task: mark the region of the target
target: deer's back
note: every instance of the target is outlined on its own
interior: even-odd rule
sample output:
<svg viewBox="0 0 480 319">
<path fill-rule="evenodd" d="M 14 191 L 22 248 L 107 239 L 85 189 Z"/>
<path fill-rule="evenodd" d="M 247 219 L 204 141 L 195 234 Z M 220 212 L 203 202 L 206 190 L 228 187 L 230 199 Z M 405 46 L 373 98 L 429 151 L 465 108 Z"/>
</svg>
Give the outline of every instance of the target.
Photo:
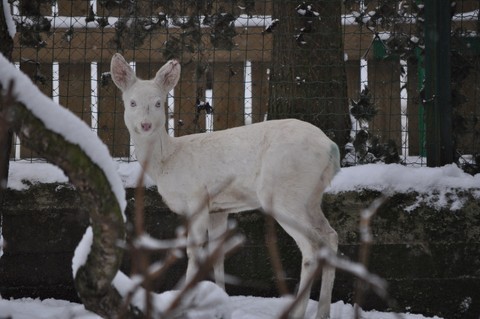
<svg viewBox="0 0 480 319">
<path fill-rule="evenodd" d="M 302 189 L 315 188 L 323 171 L 328 164 L 333 143 L 321 130 L 307 123 L 296 120 L 280 120 L 259 123 L 227 130 L 186 136 L 174 139 L 175 150 L 167 161 L 163 162 L 162 171 L 156 178 L 159 191 L 173 211 L 192 210 L 201 203 L 197 201 L 209 200 L 209 207 L 213 210 L 229 212 L 237 212 L 261 207 L 261 200 L 257 195 L 270 184 L 284 183 L 285 187 Z"/>
</svg>

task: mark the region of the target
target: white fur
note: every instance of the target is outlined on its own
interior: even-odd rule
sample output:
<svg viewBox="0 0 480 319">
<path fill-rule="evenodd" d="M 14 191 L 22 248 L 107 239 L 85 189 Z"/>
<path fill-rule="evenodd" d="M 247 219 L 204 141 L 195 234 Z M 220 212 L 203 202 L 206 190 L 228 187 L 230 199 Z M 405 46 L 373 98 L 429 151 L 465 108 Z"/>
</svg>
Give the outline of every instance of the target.
<svg viewBox="0 0 480 319">
<path fill-rule="evenodd" d="M 112 57 L 111 72 L 113 80 L 123 93 L 125 108 L 125 122 L 134 143 L 137 158 L 146 168 L 147 174 L 156 181 L 159 192 L 170 209 L 176 213 L 195 218 L 189 236 L 189 242 L 198 242 L 206 239 L 207 231 L 210 237 L 218 236 L 227 226 L 227 214 L 256 209 L 272 214 L 282 227 L 294 238 L 302 253 L 302 269 L 299 289 L 306 287 L 307 293 L 289 317 L 294 318 L 303 318 L 307 304 L 312 283 L 309 279 L 317 264 L 315 253 L 324 244 L 337 252 L 337 233 L 331 228 L 320 207 L 323 192 L 339 168 L 339 157 L 338 148 L 318 127 L 294 119 L 270 121 L 210 133 L 189 135 L 175 138 L 168 135 L 165 128 L 166 114 L 164 106 L 167 94 L 178 82 L 181 67 L 178 61 L 170 60 L 160 69 L 153 80 L 139 80 L 121 55 L 117 53 Z M 335 270 L 324 266 L 320 300 L 317 318 L 328 318 Z M 187 253 L 189 260 L 187 271 L 187 281 L 196 271 L 197 263 L 193 248 L 189 246 Z M 223 259 L 215 266 L 215 278 L 218 285 L 224 287 Z"/>
</svg>

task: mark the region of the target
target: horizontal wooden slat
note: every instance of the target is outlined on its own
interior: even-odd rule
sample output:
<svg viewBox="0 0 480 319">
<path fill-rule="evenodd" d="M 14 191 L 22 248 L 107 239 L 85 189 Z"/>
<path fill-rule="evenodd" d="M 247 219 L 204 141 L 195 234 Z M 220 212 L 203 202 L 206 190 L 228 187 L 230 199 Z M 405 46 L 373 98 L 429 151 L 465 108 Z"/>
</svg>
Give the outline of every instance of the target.
<svg viewBox="0 0 480 319">
<path fill-rule="evenodd" d="M 47 46 L 41 49 L 31 48 L 24 48 L 13 51 L 13 59 L 17 61 L 23 59 L 30 59 L 40 62 L 47 62 L 56 61 L 61 62 L 80 63 L 93 61 L 102 62 L 108 62 L 113 54 L 117 51 L 116 46 L 113 42 L 115 35 L 115 30 L 110 28 L 100 29 L 79 28 L 74 30 L 73 36 L 70 42 L 65 41 L 67 29 L 58 29 L 51 35 L 42 34 Z M 184 53 L 181 58 L 184 61 L 194 61 L 200 58 L 210 62 L 216 61 L 220 62 L 239 61 L 269 61 L 271 53 L 271 34 L 262 34 L 263 28 L 253 27 L 246 29 L 238 29 L 238 34 L 234 39 L 236 46 L 232 51 L 215 49 L 210 45 L 209 32 L 207 28 L 203 29 L 202 46 L 201 52 L 191 53 Z M 134 59 L 139 62 L 160 61 L 165 60 L 161 53 L 165 46 L 165 42 L 172 37 L 179 38 L 182 31 L 176 28 L 153 33 L 146 39 L 143 45 L 133 49 L 125 49 L 123 53 L 127 60 Z M 15 38 L 16 47 L 19 47 L 19 33 Z"/>
</svg>

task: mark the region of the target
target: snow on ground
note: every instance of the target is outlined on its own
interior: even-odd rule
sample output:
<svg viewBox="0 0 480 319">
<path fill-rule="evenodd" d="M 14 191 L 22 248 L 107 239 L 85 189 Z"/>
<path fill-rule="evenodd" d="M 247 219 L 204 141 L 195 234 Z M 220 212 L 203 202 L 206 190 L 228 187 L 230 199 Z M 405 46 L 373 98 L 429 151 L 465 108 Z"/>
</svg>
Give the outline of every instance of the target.
<svg viewBox="0 0 480 319">
<path fill-rule="evenodd" d="M 472 176 L 465 173 L 455 165 L 449 165 L 437 168 L 415 167 L 407 167 L 400 165 L 371 164 L 356 167 L 344 168 L 334 179 L 327 192 L 333 193 L 361 189 L 370 189 L 389 192 L 403 192 L 416 191 L 424 195 L 419 200 L 428 201 L 431 196 L 436 198 L 430 201 L 435 205 L 447 205 L 446 197 L 451 195 L 451 190 L 455 188 L 466 189 L 474 188 L 473 193 L 480 200 L 480 174 Z M 9 317 L 13 319 L 34 318 L 56 318 L 60 319 L 73 318 L 99 318 L 84 309 L 83 305 L 52 299 L 42 301 L 30 299 L 2 300 L 0 295 L 0 317 Z M 232 319 L 275 319 L 288 302 L 287 298 L 268 298 L 237 296 L 227 298 L 222 310 L 230 313 Z M 61 170 L 49 163 L 32 163 L 25 161 L 10 162 L 8 188 L 18 190 L 27 189 L 30 185 L 38 183 L 66 183 L 67 179 Z M 138 163 L 115 162 L 116 170 L 120 176 L 124 187 L 132 187 L 136 186 L 142 171 Z M 332 305 L 331 318 L 353 318 L 353 307 L 340 301 Z M 392 313 L 369 311 L 361 316 L 365 319 L 382 319 L 399 318 Z M 307 318 L 313 318 L 317 303 L 311 300 L 307 310 Z M 449 208 L 454 210 L 461 207 L 462 203 L 460 199 L 456 202 L 449 197 Z M 407 319 L 416 319 L 427 318 L 421 315 L 404 314 L 400 317 Z M 154 186 L 153 181 L 147 177 L 144 182 L 146 186 Z M 191 318 L 210 318 L 197 313 Z"/>
<path fill-rule="evenodd" d="M 445 193 L 455 188 L 464 189 L 478 188 L 474 193 L 480 200 L 480 174 L 473 176 L 465 173 L 454 164 L 436 168 L 420 167 L 410 167 L 397 164 L 371 164 L 344 168 L 336 175 L 327 191 L 331 193 L 362 189 L 369 189 L 381 191 L 402 193 L 413 191 L 425 194 L 434 194 Z M 19 190 L 28 188 L 30 184 L 41 183 L 66 182 L 67 178 L 59 168 L 47 163 L 32 163 L 25 161 L 10 162 L 10 169 L 8 183 L 8 188 Z M 138 162 L 115 162 L 117 171 L 121 178 L 124 187 L 135 187 L 142 171 Z M 147 177 L 145 183 L 146 187 L 154 185 L 153 181 Z"/>
<path fill-rule="evenodd" d="M 48 299 L 42 301 L 38 299 L 24 298 L 25 299 L 7 300 L 0 299 L 0 316 L 5 318 L 18 319 L 98 319 L 100 317 L 86 310 L 83 305 L 62 300 Z M 231 319 L 272 319 L 277 317 L 288 302 L 288 298 L 268 298 L 237 296 L 235 297 L 230 297 L 228 301 L 224 306 L 231 313 Z M 331 319 L 341 319 L 354 318 L 354 311 L 352 305 L 339 301 L 332 304 L 331 315 Z M 373 311 L 367 311 L 362 313 L 362 319 L 396 319 L 399 317 L 392 313 Z M 310 300 L 307 310 L 306 318 L 313 318 L 317 307 L 317 302 Z M 438 317 L 428 317 L 418 314 L 407 314 L 400 314 L 400 318 L 409 319 L 440 318 Z M 191 317 L 197 319 L 199 317 Z"/>
<path fill-rule="evenodd" d="M 434 168 L 424 167 L 410 167 L 398 164 L 367 164 L 342 169 L 334 179 L 331 186 L 328 191 L 333 193 L 364 188 L 382 191 L 406 193 L 404 192 L 415 191 L 420 193 L 437 192 L 457 188 L 463 189 L 476 188 L 480 188 L 480 174 L 473 176 L 465 173 L 454 164 Z"/>
</svg>

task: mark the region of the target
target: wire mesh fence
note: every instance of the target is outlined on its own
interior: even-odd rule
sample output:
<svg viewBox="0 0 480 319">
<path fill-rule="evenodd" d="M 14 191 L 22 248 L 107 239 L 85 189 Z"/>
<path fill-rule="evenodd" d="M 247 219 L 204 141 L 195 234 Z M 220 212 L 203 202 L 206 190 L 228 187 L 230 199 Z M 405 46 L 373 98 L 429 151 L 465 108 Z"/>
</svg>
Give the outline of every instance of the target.
<svg viewBox="0 0 480 319">
<path fill-rule="evenodd" d="M 13 57 L 18 68 L 27 73 L 43 92 L 76 114 L 92 128 L 109 148 L 113 157 L 127 161 L 136 159 L 123 118 L 123 107 L 120 94 L 109 78 L 109 62 L 114 52 L 122 52 L 141 78 L 151 78 L 167 59 L 178 58 L 182 65 L 182 77 L 176 88 L 170 93 L 167 103 L 169 133 L 174 136 L 218 130 L 263 121 L 270 116 L 272 99 L 272 60 L 285 53 L 274 44 L 281 23 L 289 17 L 279 16 L 275 6 L 289 1 L 213 1 L 209 2 L 181 1 L 112 1 L 51 0 L 47 1 L 12 1 L 12 11 L 17 27 Z M 345 107 L 337 110 L 351 120 L 343 129 L 349 138 L 339 145 L 344 152 L 343 165 L 379 161 L 424 165 L 426 156 L 425 107 L 422 94 L 425 75 L 421 1 L 349 1 L 344 1 L 340 18 L 343 62 L 339 67 L 345 72 Z M 452 96 L 455 151 L 459 162 L 473 164 L 480 151 L 478 86 L 480 41 L 478 36 L 479 20 L 479 1 L 463 0 L 452 5 Z M 308 37 L 322 27 L 315 21 L 328 15 L 320 1 L 305 2 L 290 1 L 293 9 L 289 11 L 293 17 L 302 16 L 303 25 L 296 25 L 290 37 L 298 50 L 304 50 Z M 15 139 L 11 154 L 11 160 L 36 160 L 40 158 Z M 323 48 L 314 48 L 311 70 L 326 66 L 321 50 L 329 50 L 329 43 L 322 43 Z M 297 74 L 288 79 L 293 87 L 302 86 L 309 74 Z M 303 63 L 292 59 L 291 65 Z"/>
</svg>

